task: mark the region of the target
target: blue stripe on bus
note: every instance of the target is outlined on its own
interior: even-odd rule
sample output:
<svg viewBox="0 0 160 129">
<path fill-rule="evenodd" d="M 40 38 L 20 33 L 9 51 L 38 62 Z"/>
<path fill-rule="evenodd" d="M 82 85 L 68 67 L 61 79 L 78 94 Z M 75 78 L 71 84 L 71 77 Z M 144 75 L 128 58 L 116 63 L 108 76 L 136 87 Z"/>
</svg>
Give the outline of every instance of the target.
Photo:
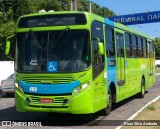
<svg viewBox="0 0 160 129">
<path fill-rule="evenodd" d="M 114 22 L 106 18 L 104 19 L 104 23 L 105 23 L 111 26 L 114 26 Z"/>
<path fill-rule="evenodd" d="M 31 84 L 21 81 L 19 81 L 19 85 L 23 88 L 24 92 L 28 93 L 41 94 L 61 94 L 72 93 L 72 90 L 76 87 L 81 84 L 80 81 L 79 82 L 78 80 L 67 84 Z"/>
<path fill-rule="evenodd" d="M 107 60 L 106 65 L 107 63 L 107 74 L 108 84 L 108 88 L 110 86 L 111 82 L 114 82 L 116 86 L 116 65 L 114 66 L 109 66 L 109 61 L 111 60 L 115 60 L 116 61 L 116 59 L 114 58 L 107 58 L 106 62 Z M 115 62 L 115 63 L 116 63 L 117 62 Z"/>
</svg>

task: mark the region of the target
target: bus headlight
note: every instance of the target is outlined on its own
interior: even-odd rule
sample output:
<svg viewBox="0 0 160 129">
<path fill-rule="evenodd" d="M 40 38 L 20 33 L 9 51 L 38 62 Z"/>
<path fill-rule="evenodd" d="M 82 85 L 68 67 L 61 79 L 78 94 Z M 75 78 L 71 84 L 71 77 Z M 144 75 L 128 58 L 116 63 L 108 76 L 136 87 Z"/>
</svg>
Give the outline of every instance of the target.
<svg viewBox="0 0 160 129">
<path fill-rule="evenodd" d="M 22 87 L 16 82 L 15 81 L 15 86 L 18 90 L 19 88 L 19 92 L 20 91 L 23 93 L 24 92 Z"/>
<path fill-rule="evenodd" d="M 90 85 L 89 82 L 84 84 L 81 86 L 79 86 L 73 89 L 73 95 L 77 95 L 78 94 L 82 91 L 86 90 Z"/>
<path fill-rule="evenodd" d="M 23 89 L 20 85 L 19 87 L 19 90 L 23 93 L 24 93 Z"/>
<path fill-rule="evenodd" d="M 18 88 L 19 86 L 17 85 L 19 84 L 15 82 L 15 87 Z"/>
<path fill-rule="evenodd" d="M 89 86 L 89 82 L 84 84 L 81 86 L 81 89 L 84 90 L 88 88 Z"/>
<path fill-rule="evenodd" d="M 79 93 L 81 88 L 80 87 L 79 85 L 78 87 L 76 87 L 73 91 L 73 95 L 75 95 Z"/>
</svg>

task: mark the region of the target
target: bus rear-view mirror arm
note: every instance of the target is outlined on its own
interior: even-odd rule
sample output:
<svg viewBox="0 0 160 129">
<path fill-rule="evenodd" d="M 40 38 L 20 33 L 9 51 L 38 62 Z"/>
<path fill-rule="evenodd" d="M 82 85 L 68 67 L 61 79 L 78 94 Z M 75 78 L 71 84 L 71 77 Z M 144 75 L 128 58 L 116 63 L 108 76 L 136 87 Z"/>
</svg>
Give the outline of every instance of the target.
<svg viewBox="0 0 160 129">
<path fill-rule="evenodd" d="M 5 55 L 8 55 L 10 51 L 11 45 L 10 47 L 11 43 L 11 39 L 15 36 L 13 35 L 9 36 L 6 40 L 6 44 Z"/>
</svg>

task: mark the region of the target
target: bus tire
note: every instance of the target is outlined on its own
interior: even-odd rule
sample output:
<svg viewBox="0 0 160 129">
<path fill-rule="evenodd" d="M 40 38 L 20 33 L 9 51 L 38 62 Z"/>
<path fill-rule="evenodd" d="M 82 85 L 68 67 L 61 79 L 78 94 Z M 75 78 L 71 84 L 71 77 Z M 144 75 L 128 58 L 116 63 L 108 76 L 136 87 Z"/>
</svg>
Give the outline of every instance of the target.
<svg viewBox="0 0 160 129">
<path fill-rule="evenodd" d="M 3 92 L 4 91 L 0 90 L 0 99 L 3 95 Z"/>
<path fill-rule="evenodd" d="M 141 80 L 141 91 L 138 95 L 139 98 L 144 98 L 145 94 L 145 81 L 143 77 Z"/>
<path fill-rule="evenodd" d="M 107 107 L 104 109 L 105 115 L 109 115 L 111 111 L 112 107 L 112 104 L 113 102 L 111 89 L 109 89 L 108 92 L 107 103 Z"/>
</svg>

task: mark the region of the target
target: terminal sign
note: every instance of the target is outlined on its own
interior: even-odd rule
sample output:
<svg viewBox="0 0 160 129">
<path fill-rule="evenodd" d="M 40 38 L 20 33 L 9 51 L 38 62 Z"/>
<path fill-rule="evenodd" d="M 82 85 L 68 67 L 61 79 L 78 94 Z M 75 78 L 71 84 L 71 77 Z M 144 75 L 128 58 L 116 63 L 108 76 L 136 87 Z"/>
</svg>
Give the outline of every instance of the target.
<svg viewBox="0 0 160 129">
<path fill-rule="evenodd" d="M 135 14 L 125 15 L 117 16 L 109 17 L 109 19 L 115 22 L 121 23 L 125 25 L 128 25 L 141 24 L 149 23 L 160 22 L 160 11 L 154 11 L 156 12 L 151 12 L 141 13 Z"/>
</svg>

